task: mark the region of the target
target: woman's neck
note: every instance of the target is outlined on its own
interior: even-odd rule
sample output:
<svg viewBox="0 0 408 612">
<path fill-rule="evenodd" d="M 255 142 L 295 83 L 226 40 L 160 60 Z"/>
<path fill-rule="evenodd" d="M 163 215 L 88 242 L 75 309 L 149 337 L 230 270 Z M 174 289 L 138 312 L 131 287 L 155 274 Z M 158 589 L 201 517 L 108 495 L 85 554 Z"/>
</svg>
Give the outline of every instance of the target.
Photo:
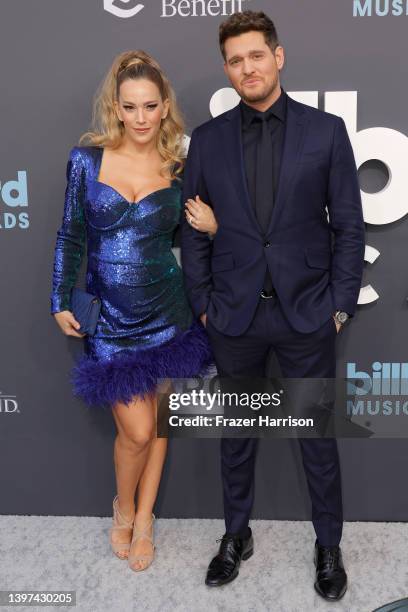
<svg viewBox="0 0 408 612">
<path fill-rule="evenodd" d="M 152 158 L 159 158 L 159 155 L 156 142 L 152 141 L 145 144 L 138 144 L 133 141 L 125 136 L 124 136 L 121 143 L 117 149 L 120 152 L 131 157 L 140 159 L 141 158 L 145 159 Z"/>
</svg>

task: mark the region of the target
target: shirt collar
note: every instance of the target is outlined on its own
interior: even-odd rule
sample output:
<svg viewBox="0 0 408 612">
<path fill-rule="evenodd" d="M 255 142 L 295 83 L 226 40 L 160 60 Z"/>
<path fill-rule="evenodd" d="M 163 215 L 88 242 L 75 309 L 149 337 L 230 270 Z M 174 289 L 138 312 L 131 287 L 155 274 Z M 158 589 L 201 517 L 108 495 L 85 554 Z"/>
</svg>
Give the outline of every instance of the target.
<svg viewBox="0 0 408 612">
<path fill-rule="evenodd" d="M 268 120 L 272 116 L 273 116 L 285 123 L 286 116 L 287 96 L 286 92 L 282 88 L 280 97 L 264 112 L 257 110 L 247 104 L 241 99 L 240 103 L 243 128 L 248 128 L 256 116 L 266 115 Z"/>
</svg>

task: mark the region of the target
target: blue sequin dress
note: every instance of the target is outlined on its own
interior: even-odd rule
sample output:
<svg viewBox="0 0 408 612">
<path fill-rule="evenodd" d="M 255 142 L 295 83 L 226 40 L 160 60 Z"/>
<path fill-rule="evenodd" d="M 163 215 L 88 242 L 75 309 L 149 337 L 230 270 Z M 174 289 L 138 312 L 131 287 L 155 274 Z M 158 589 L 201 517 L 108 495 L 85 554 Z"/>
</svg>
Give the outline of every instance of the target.
<svg viewBox="0 0 408 612">
<path fill-rule="evenodd" d="M 182 273 L 172 251 L 173 236 L 182 212 L 180 179 L 173 179 L 170 187 L 157 190 L 132 204 L 112 187 L 97 180 L 103 152 L 101 147 L 73 147 L 67 166 L 67 184 L 62 225 L 58 231 L 55 250 L 51 313 L 70 310 L 70 293 L 76 281 L 83 255 L 87 248 L 87 268 L 86 281 L 87 291 L 99 297 L 102 305 L 95 336 L 85 336 L 85 352 L 73 369 L 72 378 L 75 393 L 91 406 L 112 405 L 117 401 L 128 402 L 133 398 L 155 390 L 158 378 L 189 378 L 204 372 L 211 361 L 211 354 L 205 329 L 199 321 L 194 320 L 184 291 Z"/>
</svg>

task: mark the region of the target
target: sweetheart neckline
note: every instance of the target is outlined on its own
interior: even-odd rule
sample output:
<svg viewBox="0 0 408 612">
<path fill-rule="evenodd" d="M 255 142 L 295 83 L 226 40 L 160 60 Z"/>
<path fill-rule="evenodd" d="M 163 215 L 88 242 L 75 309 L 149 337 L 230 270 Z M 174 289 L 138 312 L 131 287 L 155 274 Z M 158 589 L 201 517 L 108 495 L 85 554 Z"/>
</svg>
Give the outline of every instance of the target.
<svg viewBox="0 0 408 612">
<path fill-rule="evenodd" d="M 93 182 L 101 185 L 107 187 L 113 191 L 126 203 L 130 206 L 138 206 L 142 202 L 151 196 L 159 192 L 175 188 L 175 186 L 173 185 L 155 190 L 142 198 L 134 202 L 132 202 L 124 196 L 116 189 L 112 186 L 97 179 L 93 179 Z"/>
</svg>

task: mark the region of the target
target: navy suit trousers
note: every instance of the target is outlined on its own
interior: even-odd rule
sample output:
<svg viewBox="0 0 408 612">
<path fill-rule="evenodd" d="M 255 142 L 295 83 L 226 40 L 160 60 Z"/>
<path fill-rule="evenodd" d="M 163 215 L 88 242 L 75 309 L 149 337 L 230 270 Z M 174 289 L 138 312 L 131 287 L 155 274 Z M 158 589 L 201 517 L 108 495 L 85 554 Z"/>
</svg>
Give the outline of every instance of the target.
<svg viewBox="0 0 408 612">
<path fill-rule="evenodd" d="M 240 336 L 228 336 L 218 331 L 207 317 L 206 325 L 219 376 L 265 377 L 268 358 L 272 349 L 275 353 L 284 378 L 335 378 L 335 343 L 337 334 L 335 322 L 331 316 L 316 332 L 300 333 L 292 328 L 285 317 L 277 298 L 260 299 L 253 320 L 244 334 Z M 338 545 L 341 539 L 343 518 L 340 466 L 336 440 L 332 438 L 302 438 L 299 442 L 312 505 L 312 520 L 318 541 L 323 546 Z M 254 477 L 255 459 L 258 440 L 254 438 L 239 439 L 221 438 L 221 460 L 226 532 L 240 534 L 246 534 L 254 497 Z"/>
</svg>

